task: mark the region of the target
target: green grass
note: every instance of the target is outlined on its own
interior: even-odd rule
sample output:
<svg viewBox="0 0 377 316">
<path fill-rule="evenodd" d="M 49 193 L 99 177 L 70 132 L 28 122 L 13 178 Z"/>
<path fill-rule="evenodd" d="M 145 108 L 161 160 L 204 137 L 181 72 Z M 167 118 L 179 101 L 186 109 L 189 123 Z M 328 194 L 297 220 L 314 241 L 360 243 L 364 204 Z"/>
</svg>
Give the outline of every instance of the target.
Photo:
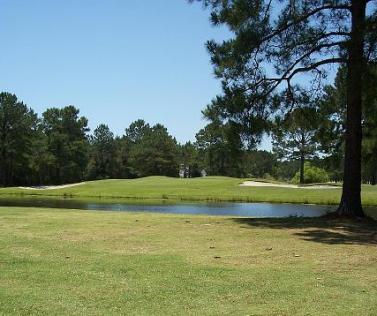
<svg viewBox="0 0 377 316">
<path fill-rule="evenodd" d="M 181 179 L 162 177 L 147 177 L 147 178 L 128 180 L 105 180 L 88 182 L 82 185 L 74 187 L 56 190 L 24 190 L 16 188 L 6 188 L 0 189 L 0 197 L 12 194 L 14 195 L 27 196 L 33 195 L 44 196 L 62 196 L 80 198 L 92 198 L 96 197 L 118 199 L 124 198 L 139 199 L 165 199 L 191 201 L 232 201 L 288 203 L 336 204 L 340 202 L 341 188 L 335 189 L 300 189 L 269 187 L 241 187 L 238 185 L 246 180 L 241 179 L 222 177 L 214 177 L 190 179 Z M 364 185 L 362 188 L 362 198 L 364 205 L 377 205 L 377 186 Z"/>
<path fill-rule="evenodd" d="M 350 222 L 343 220 L 303 219 L 255 219 L 219 217 L 100 212 L 2 207 L 0 213 L 0 315 L 368 315 L 375 315 L 377 308 L 377 246 L 376 224 L 369 222 Z"/>
</svg>

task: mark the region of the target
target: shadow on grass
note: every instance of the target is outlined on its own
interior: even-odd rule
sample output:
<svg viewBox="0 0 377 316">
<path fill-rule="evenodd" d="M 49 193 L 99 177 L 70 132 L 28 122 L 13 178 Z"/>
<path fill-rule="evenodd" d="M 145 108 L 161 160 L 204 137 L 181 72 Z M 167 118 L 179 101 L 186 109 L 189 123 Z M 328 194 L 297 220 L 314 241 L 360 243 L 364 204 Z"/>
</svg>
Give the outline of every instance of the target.
<svg viewBox="0 0 377 316">
<path fill-rule="evenodd" d="M 323 217 L 325 218 L 270 218 L 266 219 L 250 218 L 232 218 L 231 220 L 240 224 L 242 228 L 250 228 L 285 229 L 292 230 L 293 235 L 297 236 L 302 239 L 308 241 L 329 244 L 348 244 L 371 245 L 377 245 L 377 222 L 369 219 L 359 221 L 355 221 L 344 219 L 331 219 Z"/>
</svg>

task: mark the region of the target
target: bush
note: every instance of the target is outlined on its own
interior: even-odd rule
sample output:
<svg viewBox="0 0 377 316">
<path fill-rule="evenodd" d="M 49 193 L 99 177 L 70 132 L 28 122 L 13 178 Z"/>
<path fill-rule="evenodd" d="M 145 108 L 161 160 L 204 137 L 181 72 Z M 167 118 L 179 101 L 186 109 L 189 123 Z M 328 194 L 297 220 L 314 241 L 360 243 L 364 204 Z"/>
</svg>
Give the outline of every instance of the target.
<svg viewBox="0 0 377 316">
<path fill-rule="evenodd" d="M 317 167 L 313 166 L 309 163 L 305 163 L 304 172 L 304 183 L 323 183 L 328 182 L 330 181 L 328 173 L 324 169 Z M 300 181 L 300 170 L 298 170 L 292 180 L 292 182 L 298 184 Z"/>
</svg>

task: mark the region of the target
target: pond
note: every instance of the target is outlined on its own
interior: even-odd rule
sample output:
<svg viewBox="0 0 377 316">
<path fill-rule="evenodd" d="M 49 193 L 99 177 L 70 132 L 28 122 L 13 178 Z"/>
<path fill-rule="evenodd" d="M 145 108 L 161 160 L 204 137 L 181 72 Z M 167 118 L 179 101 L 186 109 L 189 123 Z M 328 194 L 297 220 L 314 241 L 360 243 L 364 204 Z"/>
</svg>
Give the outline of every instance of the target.
<svg viewBox="0 0 377 316">
<path fill-rule="evenodd" d="M 89 201 L 70 199 L 54 199 L 50 198 L 46 199 L 34 198 L 0 198 L 0 206 L 37 207 L 42 207 L 64 209 L 97 210 L 106 211 L 137 212 L 153 212 L 171 214 L 211 215 L 226 216 L 259 217 L 257 218 L 270 217 L 288 217 L 292 216 L 303 217 L 318 217 L 334 210 L 334 206 L 292 204 L 254 203 L 228 203 L 224 202 L 218 203 L 184 203 L 180 202 L 175 203 L 170 201 L 136 201 L 126 200 L 120 203 L 119 201 L 114 202 L 105 200 Z"/>
</svg>

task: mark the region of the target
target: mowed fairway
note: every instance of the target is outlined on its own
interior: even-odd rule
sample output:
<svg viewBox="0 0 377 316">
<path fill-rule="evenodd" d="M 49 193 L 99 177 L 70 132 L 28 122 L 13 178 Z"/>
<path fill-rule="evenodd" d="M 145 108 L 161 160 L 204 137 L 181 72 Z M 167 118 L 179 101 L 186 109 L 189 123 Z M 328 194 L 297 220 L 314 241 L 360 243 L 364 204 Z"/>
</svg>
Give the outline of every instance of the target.
<svg viewBox="0 0 377 316">
<path fill-rule="evenodd" d="M 83 184 L 67 188 L 50 190 L 31 190 L 15 188 L 6 188 L 0 189 L 0 197 L 9 195 L 24 196 L 32 195 L 45 196 L 61 196 L 81 198 L 99 198 L 97 197 L 119 199 L 126 198 L 149 199 L 162 199 L 194 201 L 206 200 L 209 201 L 235 201 L 258 202 L 295 203 L 334 204 L 338 204 L 341 196 L 341 188 L 321 189 L 301 189 L 270 187 L 243 187 L 239 185 L 246 180 L 242 179 L 223 177 L 210 177 L 204 178 L 182 179 L 163 177 L 149 177 L 138 179 L 121 179 L 104 180 L 87 182 Z M 377 205 L 377 186 L 365 185 L 362 188 L 362 197 L 364 205 Z"/>
<path fill-rule="evenodd" d="M 0 315 L 7 315 L 237 315 L 377 315 L 377 239 L 375 223 L 317 219 L 254 219 L 219 217 L 103 212 L 1 207 L 0 215 Z"/>
</svg>

